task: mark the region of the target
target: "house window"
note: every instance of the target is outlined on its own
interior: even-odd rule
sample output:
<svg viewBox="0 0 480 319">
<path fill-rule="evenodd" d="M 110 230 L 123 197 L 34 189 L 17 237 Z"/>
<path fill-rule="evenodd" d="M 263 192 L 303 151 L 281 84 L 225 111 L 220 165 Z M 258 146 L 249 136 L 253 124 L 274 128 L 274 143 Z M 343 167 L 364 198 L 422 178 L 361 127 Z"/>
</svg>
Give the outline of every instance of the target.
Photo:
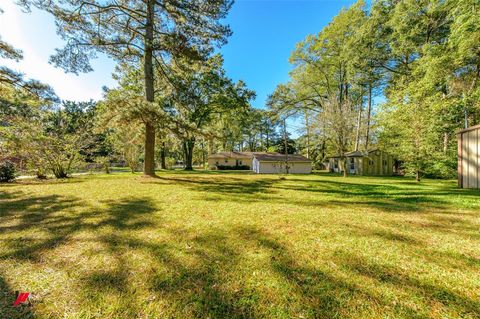
<svg viewBox="0 0 480 319">
<path fill-rule="evenodd" d="M 216 161 L 216 165 L 219 165 L 219 161 Z"/>
<path fill-rule="evenodd" d="M 228 163 L 228 159 L 225 159 L 225 163 Z"/>
<path fill-rule="evenodd" d="M 240 159 L 238 163 L 240 164 L 238 165 L 242 165 L 242 161 Z"/>
</svg>

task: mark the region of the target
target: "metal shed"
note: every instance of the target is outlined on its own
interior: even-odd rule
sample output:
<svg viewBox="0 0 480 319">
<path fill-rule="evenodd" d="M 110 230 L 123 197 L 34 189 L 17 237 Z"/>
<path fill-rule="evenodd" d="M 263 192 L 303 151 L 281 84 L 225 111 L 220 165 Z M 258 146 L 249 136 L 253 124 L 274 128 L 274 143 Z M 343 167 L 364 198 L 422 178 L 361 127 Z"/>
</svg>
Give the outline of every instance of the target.
<svg viewBox="0 0 480 319">
<path fill-rule="evenodd" d="M 458 139 L 458 185 L 462 188 L 480 188 L 480 124 L 466 129 L 462 130 L 457 133 Z"/>
</svg>

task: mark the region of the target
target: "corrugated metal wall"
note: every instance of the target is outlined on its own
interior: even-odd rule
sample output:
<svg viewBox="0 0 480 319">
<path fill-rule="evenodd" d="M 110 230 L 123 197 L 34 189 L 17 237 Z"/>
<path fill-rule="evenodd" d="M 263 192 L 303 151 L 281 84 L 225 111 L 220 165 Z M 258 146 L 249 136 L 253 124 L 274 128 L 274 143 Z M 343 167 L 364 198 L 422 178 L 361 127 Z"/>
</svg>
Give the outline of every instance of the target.
<svg viewBox="0 0 480 319">
<path fill-rule="evenodd" d="M 458 133 L 458 177 L 459 187 L 466 188 L 480 188 L 480 125 L 479 125 L 463 130 Z"/>
</svg>

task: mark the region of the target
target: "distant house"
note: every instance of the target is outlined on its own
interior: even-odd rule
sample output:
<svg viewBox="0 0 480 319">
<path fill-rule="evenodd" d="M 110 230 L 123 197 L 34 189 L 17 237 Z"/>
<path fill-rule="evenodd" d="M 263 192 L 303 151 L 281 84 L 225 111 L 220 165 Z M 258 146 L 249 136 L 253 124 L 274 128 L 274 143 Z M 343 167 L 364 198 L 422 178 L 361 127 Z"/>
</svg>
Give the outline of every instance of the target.
<svg viewBox="0 0 480 319">
<path fill-rule="evenodd" d="M 287 158 L 285 154 L 260 152 L 219 152 L 208 157 L 208 163 L 209 169 L 230 169 L 239 168 L 250 169 L 257 173 L 286 173 L 286 160 L 288 164 L 289 173 L 307 174 L 310 173 L 312 168 L 311 161 L 302 155 L 295 155 L 289 154 Z"/>
<path fill-rule="evenodd" d="M 480 188 L 480 125 L 476 125 L 458 132 L 458 185 L 462 188 Z"/>
<path fill-rule="evenodd" d="M 297 155 L 289 154 L 287 157 L 285 154 L 275 153 L 254 153 L 253 155 L 252 168 L 254 172 L 259 173 L 287 173 L 287 164 L 288 166 L 288 173 L 299 174 L 307 174 L 311 173 L 312 169 L 312 165 L 311 160 L 301 155 Z"/>
<path fill-rule="evenodd" d="M 208 158 L 208 165 L 209 169 L 221 169 L 239 167 L 244 166 L 246 170 L 252 168 L 253 152 L 237 152 L 233 151 L 231 152 L 221 152 L 209 155 Z"/>
<path fill-rule="evenodd" d="M 349 174 L 362 175 L 393 175 L 396 171 L 394 157 L 378 149 L 374 149 L 367 152 L 361 151 L 356 151 L 345 153 L 345 156 L 347 160 L 347 169 Z M 332 172 L 343 172 L 343 164 L 340 156 L 334 156 L 329 158 L 327 165 L 328 170 Z"/>
</svg>

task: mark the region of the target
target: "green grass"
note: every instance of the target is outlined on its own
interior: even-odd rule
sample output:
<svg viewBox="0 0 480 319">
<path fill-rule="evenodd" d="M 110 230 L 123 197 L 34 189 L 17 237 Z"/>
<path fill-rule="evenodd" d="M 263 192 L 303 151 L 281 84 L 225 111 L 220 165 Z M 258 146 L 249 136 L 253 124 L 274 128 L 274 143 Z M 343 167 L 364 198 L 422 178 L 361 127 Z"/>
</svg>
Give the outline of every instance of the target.
<svg viewBox="0 0 480 319">
<path fill-rule="evenodd" d="M 454 181 L 426 180 L 419 184 L 407 178 L 340 177 L 328 175 L 290 176 L 283 178 L 231 172 L 160 172 L 157 180 L 126 173 L 77 177 L 61 181 L 23 181 L 10 185 L 0 185 L 0 318 L 431 318 L 480 318 L 480 191 L 457 189 Z M 33 292 L 32 305 L 19 308 L 11 308 L 16 290 Z"/>
</svg>

